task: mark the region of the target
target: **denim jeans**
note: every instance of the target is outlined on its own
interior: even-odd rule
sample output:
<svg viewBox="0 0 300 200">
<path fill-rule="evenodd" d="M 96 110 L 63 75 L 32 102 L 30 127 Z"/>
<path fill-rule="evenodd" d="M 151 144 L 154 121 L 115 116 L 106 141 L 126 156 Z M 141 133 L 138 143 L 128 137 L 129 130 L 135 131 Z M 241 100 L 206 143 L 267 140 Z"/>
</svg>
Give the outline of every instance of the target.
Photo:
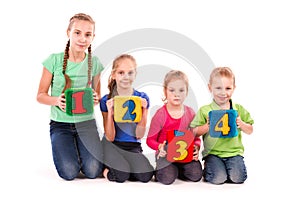
<svg viewBox="0 0 300 200">
<path fill-rule="evenodd" d="M 221 158 L 217 156 L 213 155 L 209 155 L 204 158 L 204 180 L 214 184 L 222 184 L 226 182 L 233 183 L 243 183 L 247 178 L 247 174 L 246 167 L 244 162 L 244 158 L 241 156 L 236 156 L 225 158 Z"/>
<path fill-rule="evenodd" d="M 96 124 L 95 120 L 89 120 L 89 121 L 77 123 L 65 123 L 53 121 L 50 122 L 50 134 L 52 149 L 53 160 L 57 171 L 60 177 L 66 180 L 72 180 L 77 177 L 80 171 L 88 178 L 95 178 L 100 175 L 103 169 L 103 153 L 101 141 L 98 133 Z"/>
</svg>

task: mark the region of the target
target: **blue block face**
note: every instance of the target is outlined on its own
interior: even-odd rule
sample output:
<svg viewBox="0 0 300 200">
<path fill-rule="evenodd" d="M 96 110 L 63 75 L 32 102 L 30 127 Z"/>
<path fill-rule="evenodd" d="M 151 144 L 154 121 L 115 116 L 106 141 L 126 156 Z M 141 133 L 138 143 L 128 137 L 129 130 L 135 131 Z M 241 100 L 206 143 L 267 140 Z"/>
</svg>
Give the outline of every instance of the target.
<svg viewBox="0 0 300 200">
<path fill-rule="evenodd" d="M 210 125 L 209 133 L 211 137 L 218 138 L 230 138 L 238 136 L 238 132 L 236 123 L 236 119 L 238 115 L 237 111 L 232 109 L 230 110 L 214 110 L 209 112 L 209 121 Z"/>
</svg>

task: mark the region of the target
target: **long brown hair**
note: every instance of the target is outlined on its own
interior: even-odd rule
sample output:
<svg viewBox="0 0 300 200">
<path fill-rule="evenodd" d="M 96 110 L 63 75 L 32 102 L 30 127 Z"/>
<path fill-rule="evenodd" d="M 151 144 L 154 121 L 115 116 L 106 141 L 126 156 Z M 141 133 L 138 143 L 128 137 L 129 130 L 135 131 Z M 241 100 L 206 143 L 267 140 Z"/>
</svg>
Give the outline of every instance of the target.
<svg viewBox="0 0 300 200">
<path fill-rule="evenodd" d="M 108 99 L 112 98 L 117 95 L 116 82 L 116 80 L 112 78 L 113 73 L 114 74 L 118 67 L 121 61 L 125 60 L 123 59 L 128 59 L 132 61 L 136 68 L 136 61 L 134 57 L 128 54 L 121 54 L 121 55 L 114 59 L 112 67 L 112 69 L 111 73 L 109 77 L 108 84 L 109 93 L 108 95 Z"/>
<path fill-rule="evenodd" d="M 64 92 L 66 89 L 71 87 L 72 83 L 70 78 L 66 73 L 67 63 L 69 58 L 69 54 L 70 40 L 68 40 L 64 53 L 64 58 L 63 63 L 62 72 L 65 78 L 65 86 L 62 92 Z M 95 24 L 94 20 L 88 15 L 83 13 L 77 13 L 79 14 L 75 14 L 72 18 L 71 16 L 69 23 L 68 30 L 71 30 L 71 28 L 75 20 L 82 20 L 92 22 L 90 23 Z M 90 86 L 92 81 L 91 79 L 92 61 L 92 55 L 91 44 L 88 48 L 88 78 L 87 87 L 89 87 Z"/>
</svg>

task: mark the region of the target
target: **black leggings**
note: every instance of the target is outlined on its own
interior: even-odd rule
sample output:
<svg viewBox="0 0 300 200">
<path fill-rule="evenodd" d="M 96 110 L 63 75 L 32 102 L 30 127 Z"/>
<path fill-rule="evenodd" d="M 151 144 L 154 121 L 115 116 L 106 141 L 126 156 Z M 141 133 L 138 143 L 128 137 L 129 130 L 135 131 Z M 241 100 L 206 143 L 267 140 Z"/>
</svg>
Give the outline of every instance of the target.
<svg viewBox="0 0 300 200">
<path fill-rule="evenodd" d="M 124 182 L 127 180 L 135 181 L 148 182 L 152 179 L 154 171 L 153 167 L 145 156 L 142 152 L 141 143 L 123 142 L 108 142 L 104 135 L 102 142 L 104 150 L 104 161 L 105 167 L 109 169 L 107 177 L 110 181 L 120 182 Z"/>
</svg>

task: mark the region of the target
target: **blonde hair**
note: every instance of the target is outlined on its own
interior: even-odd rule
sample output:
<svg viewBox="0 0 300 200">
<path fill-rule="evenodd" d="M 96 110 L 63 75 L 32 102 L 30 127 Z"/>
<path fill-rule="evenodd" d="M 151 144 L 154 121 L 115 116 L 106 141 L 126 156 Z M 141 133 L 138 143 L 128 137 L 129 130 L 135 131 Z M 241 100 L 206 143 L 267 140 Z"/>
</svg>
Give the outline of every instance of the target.
<svg viewBox="0 0 300 200">
<path fill-rule="evenodd" d="M 134 65 L 136 69 L 136 61 L 134 57 L 128 54 L 122 54 L 120 55 L 114 59 L 112 66 L 112 70 L 108 80 L 108 88 L 109 90 L 108 99 L 112 98 L 117 95 L 116 84 L 116 80 L 112 78 L 112 76 L 115 72 L 120 64 L 123 60 L 127 59 L 131 60 L 134 64 Z"/>
<path fill-rule="evenodd" d="M 62 92 L 63 92 L 68 88 L 70 88 L 72 84 L 71 81 L 70 77 L 66 74 L 67 63 L 69 58 L 69 54 L 70 40 L 68 40 L 66 46 L 64 53 L 63 67 L 62 71 L 65 78 L 66 83 L 64 88 Z M 70 18 L 68 28 L 67 30 L 71 30 L 73 23 L 74 25 L 75 20 L 80 20 L 87 21 L 91 23 L 95 26 L 95 22 L 94 21 L 89 15 L 83 13 L 79 13 Z M 91 44 L 88 48 L 88 77 L 87 88 L 90 84 L 91 86 L 91 79 L 92 61 L 92 55 Z"/>
<path fill-rule="evenodd" d="M 165 96 L 166 96 L 166 92 L 168 85 L 171 81 L 176 80 L 183 80 L 186 86 L 187 93 L 188 91 L 189 83 L 187 75 L 183 72 L 178 70 L 172 70 L 168 72 L 165 76 L 163 85 Z M 163 99 L 163 101 L 166 101 L 166 97 Z"/>
<path fill-rule="evenodd" d="M 231 69 L 228 67 L 218 67 L 214 69 L 213 70 L 210 75 L 209 85 L 210 84 L 212 84 L 214 78 L 217 77 L 223 77 L 232 78 L 234 87 L 235 85 L 235 76 Z"/>
</svg>

